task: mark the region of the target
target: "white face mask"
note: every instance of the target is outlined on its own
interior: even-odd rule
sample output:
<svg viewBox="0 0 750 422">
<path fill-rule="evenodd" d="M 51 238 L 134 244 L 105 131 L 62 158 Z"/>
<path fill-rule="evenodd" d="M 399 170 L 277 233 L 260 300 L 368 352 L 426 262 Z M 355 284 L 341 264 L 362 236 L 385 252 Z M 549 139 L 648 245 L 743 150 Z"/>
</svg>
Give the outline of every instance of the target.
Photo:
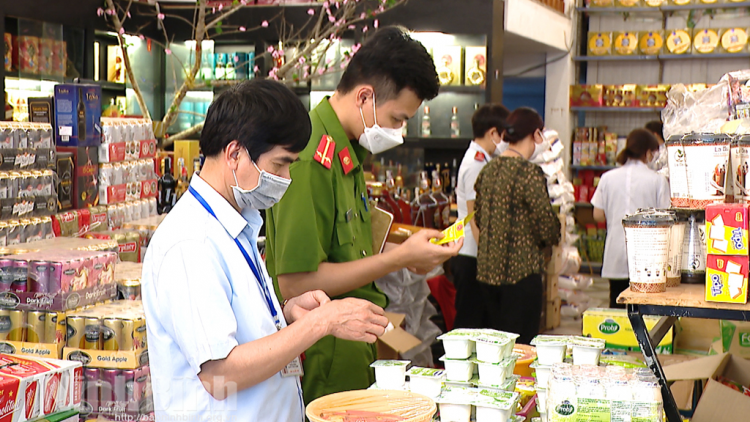
<svg viewBox="0 0 750 422">
<path fill-rule="evenodd" d="M 364 132 L 359 138 L 359 144 L 373 154 L 377 154 L 401 145 L 404 141 L 401 128 L 397 129 L 380 127 L 377 122 L 377 116 L 375 108 L 375 98 L 373 93 L 373 103 L 374 125 L 368 128 L 364 119 L 362 108 L 360 106 L 360 112 L 364 127 Z"/>
<path fill-rule="evenodd" d="M 509 148 L 510 144 L 509 143 L 502 140 L 501 141 L 496 143 L 493 141 L 494 146 L 495 144 L 495 149 L 491 155 L 493 156 L 491 157 L 497 157 L 501 155 L 505 151 Z"/>
<path fill-rule="evenodd" d="M 234 197 L 237 204 L 242 210 L 250 208 L 259 210 L 264 209 L 268 209 L 280 201 L 291 183 L 291 180 L 271 174 L 258 168 L 255 162 L 251 161 L 260 174 L 258 184 L 254 189 L 246 190 L 241 188 L 238 183 L 235 171 L 232 171 L 235 179 L 235 186 L 232 186 Z"/>
<path fill-rule="evenodd" d="M 543 160 L 542 155 L 545 152 L 550 148 L 550 142 L 542 130 L 540 134 L 543 140 L 541 143 L 535 143 L 535 149 L 532 155 L 529 160 L 530 161 L 535 163 L 538 161 Z"/>
</svg>

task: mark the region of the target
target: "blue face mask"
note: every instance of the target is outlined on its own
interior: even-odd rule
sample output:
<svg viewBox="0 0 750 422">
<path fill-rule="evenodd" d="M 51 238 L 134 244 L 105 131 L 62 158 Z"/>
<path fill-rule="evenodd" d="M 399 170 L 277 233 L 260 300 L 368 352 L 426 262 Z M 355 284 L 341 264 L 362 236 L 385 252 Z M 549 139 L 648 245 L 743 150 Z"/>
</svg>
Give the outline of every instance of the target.
<svg viewBox="0 0 750 422">
<path fill-rule="evenodd" d="M 260 174 L 258 184 L 254 189 L 246 190 L 241 188 L 238 183 L 235 171 L 233 169 L 233 173 L 235 180 L 235 185 L 232 187 L 235 200 L 240 209 L 268 209 L 280 201 L 291 183 L 291 180 L 278 176 L 269 173 L 264 170 L 260 170 L 254 161 L 250 161 Z"/>
</svg>

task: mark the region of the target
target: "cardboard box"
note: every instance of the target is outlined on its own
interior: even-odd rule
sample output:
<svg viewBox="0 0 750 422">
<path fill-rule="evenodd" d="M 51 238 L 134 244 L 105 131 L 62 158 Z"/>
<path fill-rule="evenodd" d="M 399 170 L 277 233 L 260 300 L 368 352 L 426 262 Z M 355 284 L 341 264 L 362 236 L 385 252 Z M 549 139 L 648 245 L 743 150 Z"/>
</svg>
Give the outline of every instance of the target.
<svg viewBox="0 0 750 422">
<path fill-rule="evenodd" d="M 58 147 L 58 152 L 67 153 L 71 153 L 74 164 L 74 173 L 72 177 L 71 203 L 73 208 L 79 209 L 98 205 L 99 197 L 98 179 L 99 175 L 98 147 Z M 61 175 L 61 185 L 63 176 Z"/>
<path fill-rule="evenodd" d="M 643 107 L 665 107 L 667 102 L 667 94 L 670 88 L 670 85 L 638 85 L 637 87 L 636 98 L 638 106 Z"/>
<path fill-rule="evenodd" d="M 736 303 L 747 304 L 748 282 L 748 256 L 719 256 L 709 254 L 707 258 L 706 271 L 706 275 L 705 300 L 709 302 Z"/>
<path fill-rule="evenodd" d="M 29 116 L 29 122 L 52 124 L 50 125 L 54 126 L 54 99 L 51 97 L 44 97 L 40 98 L 28 98 Z"/>
<path fill-rule="evenodd" d="M 155 197 L 157 196 L 157 187 L 158 181 L 155 179 L 146 181 L 136 182 L 111 186 L 101 186 L 99 193 L 99 204 L 106 205 L 116 204 L 124 202 Z"/>
<path fill-rule="evenodd" d="M 462 46 L 437 46 L 433 48 L 433 57 L 435 65 L 441 85 L 461 85 L 463 72 L 461 68 L 462 64 Z"/>
<path fill-rule="evenodd" d="M 199 157 L 200 151 L 199 141 L 195 140 L 179 140 L 174 142 L 174 162 L 175 169 L 178 169 L 177 163 L 181 157 L 184 161 L 184 164 L 187 170 L 189 181 L 193 173 L 193 160 Z M 180 174 L 173 173 L 175 178 L 179 178 Z"/>
<path fill-rule="evenodd" d="M 717 377 L 721 376 L 744 385 L 750 385 L 750 361 L 728 353 L 711 356 L 664 367 L 664 372 L 668 381 L 693 380 L 708 380 L 707 384 L 693 415 L 690 422 L 736 422 L 745 420 L 750 413 L 750 397 L 716 381 Z"/>
<path fill-rule="evenodd" d="M 57 154 L 56 163 L 58 180 L 56 188 L 58 195 L 58 211 L 68 210 L 73 208 L 73 204 L 75 197 L 73 190 L 73 180 L 75 176 L 75 165 L 74 158 L 72 153 L 63 153 L 61 152 Z"/>
<path fill-rule="evenodd" d="M 736 356 L 744 358 L 750 358 L 750 322 L 738 321 L 732 321 L 720 320 L 722 352 L 728 352 Z"/>
<path fill-rule="evenodd" d="M 679 354 L 693 356 L 705 356 L 723 353 L 721 341 L 722 335 L 720 321 L 711 319 L 687 318 L 684 317 L 679 319 L 675 326 L 674 352 Z"/>
<path fill-rule="evenodd" d="M 71 84 L 57 84 L 55 88 L 54 100 L 55 104 L 55 122 L 56 146 L 61 147 L 76 147 L 97 146 L 101 144 L 101 87 L 97 85 Z"/>
<path fill-rule="evenodd" d="M 637 85 L 633 84 L 628 84 L 624 85 L 604 85 L 605 92 L 604 97 L 604 105 L 608 107 L 634 107 L 638 105 L 636 96 Z"/>
<path fill-rule="evenodd" d="M 607 348 L 630 351 L 639 351 L 640 349 L 625 309 L 614 309 L 592 308 L 584 312 L 583 317 L 583 335 L 596 338 L 605 339 Z M 667 354 L 671 354 L 673 349 L 673 332 L 671 329 L 656 348 L 657 353 Z M 644 316 L 644 320 L 648 329 L 651 330 L 658 322 L 660 318 L 653 316 Z"/>
<path fill-rule="evenodd" d="M 384 312 L 389 321 L 395 328 L 382 336 L 377 340 L 378 355 L 378 359 L 398 359 L 401 354 L 414 348 L 422 344 L 422 341 L 407 332 L 402 328 L 405 318 L 405 314 L 399 314 L 388 312 Z"/>
<path fill-rule="evenodd" d="M 13 60 L 13 45 L 12 34 L 8 33 L 4 33 L 5 54 L 4 57 L 4 68 L 6 72 L 10 72 L 12 68 Z"/>
<path fill-rule="evenodd" d="M 604 106 L 604 85 L 570 85 L 570 106 L 596 107 L 600 107 Z"/>
<path fill-rule="evenodd" d="M 750 205 L 746 204 L 711 204 L 706 207 L 706 226 L 708 254 L 719 255 L 748 255 L 749 250 L 748 245 L 748 220 Z"/>
<path fill-rule="evenodd" d="M 487 59 L 487 50 L 485 46 L 477 47 L 471 47 L 467 46 L 465 49 L 465 77 L 466 85 L 484 86 L 486 83 Z"/>
</svg>

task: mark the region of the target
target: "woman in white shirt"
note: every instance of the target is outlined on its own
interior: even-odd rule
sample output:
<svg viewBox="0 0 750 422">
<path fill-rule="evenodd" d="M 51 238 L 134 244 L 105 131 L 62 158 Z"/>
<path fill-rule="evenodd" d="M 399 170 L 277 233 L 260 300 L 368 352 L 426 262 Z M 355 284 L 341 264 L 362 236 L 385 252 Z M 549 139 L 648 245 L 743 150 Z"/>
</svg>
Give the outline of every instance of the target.
<svg viewBox="0 0 750 422">
<path fill-rule="evenodd" d="M 658 158 L 659 143 L 652 133 L 645 129 L 635 129 L 628 135 L 626 147 L 617 157 L 617 162 L 622 166 L 604 174 L 591 201 L 594 208 L 594 219 L 599 222 L 607 221 L 607 229 L 602 276 L 610 280 L 610 307 L 617 307 L 616 300 L 620 293 L 629 287 L 629 277 L 625 238 L 622 220 L 625 215 L 633 213 L 640 208 L 668 208 L 670 204 L 670 193 L 667 179 L 649 168 L 649 163 Z"/>
</svg>

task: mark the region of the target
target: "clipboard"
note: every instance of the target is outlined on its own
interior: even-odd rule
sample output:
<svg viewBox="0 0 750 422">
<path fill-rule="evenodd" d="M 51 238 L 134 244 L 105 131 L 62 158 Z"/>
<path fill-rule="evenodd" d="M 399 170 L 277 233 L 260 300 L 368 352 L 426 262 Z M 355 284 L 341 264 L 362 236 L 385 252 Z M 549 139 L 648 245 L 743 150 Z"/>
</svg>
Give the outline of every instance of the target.
<svg viewBox="0 0 750 422">
<path fill-rule="evenodd" d="M 371 216 L 372 238 L 373 241 L 372 246 L 373 254 L 381 253 L 384 247 L 394 220 L 394 215 L 377 207 L 376 207 L 374 202 L 370 202 Z"/>
</svg>

